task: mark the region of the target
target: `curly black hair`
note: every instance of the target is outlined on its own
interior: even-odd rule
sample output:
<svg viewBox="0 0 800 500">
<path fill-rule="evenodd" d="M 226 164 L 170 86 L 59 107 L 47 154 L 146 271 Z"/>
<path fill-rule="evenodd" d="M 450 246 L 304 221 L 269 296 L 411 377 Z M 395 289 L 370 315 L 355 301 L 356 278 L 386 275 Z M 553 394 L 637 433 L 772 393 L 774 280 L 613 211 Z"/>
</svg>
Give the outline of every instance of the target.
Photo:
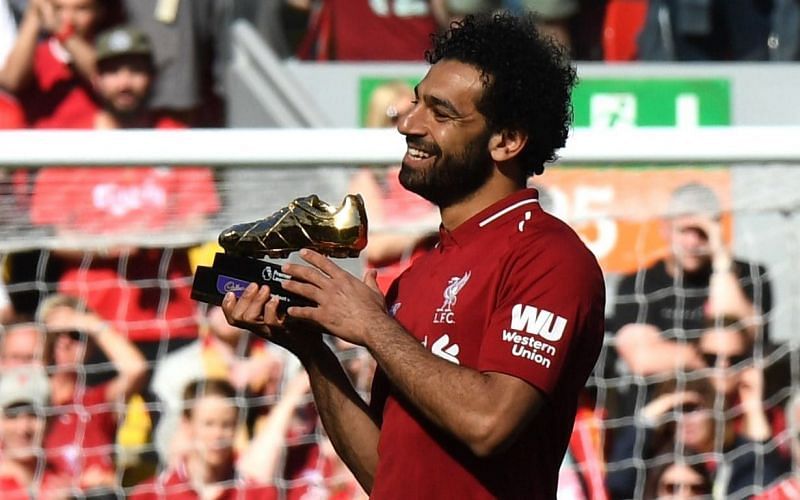
<svg viewBox="0 0 800 500">
<path fill-rule="evenodd" d="M 562 48 L 538 32 L 533 15 L 521 16 L 502 13 L 491 15 L 467 16 L 463 20 L 454 22 L 449 30 L 433 36 L 433 48 L 425 53 L 426 59 L 431 65 L 443 59 L 466 63 L 481 71 L 484 91 L 477 109 L 486 117 L 490 131 L 514 130 L 527 132 L 528 143 L 519 156 L 527 176 L 543 173 L 545 162 L 553 161 L 556 157 L 555 151 L 565 144 L 572 119 L 571 91 L 577 80 L 576 72 Z"/>
</svg>

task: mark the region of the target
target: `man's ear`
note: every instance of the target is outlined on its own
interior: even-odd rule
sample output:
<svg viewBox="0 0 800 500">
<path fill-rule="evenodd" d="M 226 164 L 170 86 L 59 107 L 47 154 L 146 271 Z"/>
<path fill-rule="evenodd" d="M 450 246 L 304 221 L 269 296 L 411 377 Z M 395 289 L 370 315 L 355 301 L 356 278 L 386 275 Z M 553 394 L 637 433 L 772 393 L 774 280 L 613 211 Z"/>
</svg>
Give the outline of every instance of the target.
<svg viewBox="0 0 800 500">
<path fill-rule="evenodd" d="M 498 163 L 506 161 L 517 157 L 527 144 L 528 138 L 527 133 L 517 130 L 504 130 L 491 135 L 489 142 L 489 149 L 493 160 Z"/>
</svg>

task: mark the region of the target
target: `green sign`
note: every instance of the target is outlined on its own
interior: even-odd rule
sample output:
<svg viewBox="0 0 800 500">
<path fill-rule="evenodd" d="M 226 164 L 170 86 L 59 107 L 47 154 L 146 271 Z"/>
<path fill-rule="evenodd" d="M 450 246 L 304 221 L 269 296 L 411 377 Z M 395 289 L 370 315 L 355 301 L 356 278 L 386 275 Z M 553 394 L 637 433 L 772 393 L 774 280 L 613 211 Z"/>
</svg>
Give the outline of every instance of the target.
<svg viewBox="0 0 800 500">
<path fill-rule="evenodd" d="M 587 78 L 580 81 L 573 94 L 573 102 L 576 127 L 593 127 L 602 128 L 659 126 L 668 127 L 718 126 L 731 124 L 731 102 L 729 81 L 724 79 L 597 79 Z"/>
<path fill-rule="evenodd" d="M 383 85 L 395 82 L 402 82 L 407 84 L 412 88 L 418 84 L 422 77 L 398 77 L 394 78 L 380 77 L 362 77 L 359 81 L 359 123 L 361 127 L 365 126 L 367 114 L 371 97 L 375 90 Z"/>
<path fill-rule="evenodd" d="M 600 128 L 658 126 L 669 127 L 720 126 L 731 125 L 731 101 L 730 82 L 726 79 L 651 78 L 631 79 L 607 79 L 587 78 L 581 80 L 573 94 L 573 102 L 576 127 L 595 127 Z M 359 88 L 359 111 L 360 122 L 363 126 L 370 98 L 375 89 L 384 84 L 395 81 L 403 81 L 413 87 L 420 79 L 416 77 L 361 77 Z"/>
</svg>

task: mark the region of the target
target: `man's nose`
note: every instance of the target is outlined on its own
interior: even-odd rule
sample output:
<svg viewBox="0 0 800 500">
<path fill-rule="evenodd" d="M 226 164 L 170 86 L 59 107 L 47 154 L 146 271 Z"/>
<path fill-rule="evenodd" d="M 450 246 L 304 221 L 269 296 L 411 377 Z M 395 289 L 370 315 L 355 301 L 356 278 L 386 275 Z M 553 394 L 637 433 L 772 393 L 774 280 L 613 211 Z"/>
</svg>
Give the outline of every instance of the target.
<svg viewBox="0 0 800 500">
<path fill-rule="evenodd" d="M 420 104 L 416 104 L 412 109 L 400 117 L 397 128 L 400 133 L 407 136 L 414 135 L 424 135 L 424 122 L 422 118 L 423 114 Z"/>
</svg>

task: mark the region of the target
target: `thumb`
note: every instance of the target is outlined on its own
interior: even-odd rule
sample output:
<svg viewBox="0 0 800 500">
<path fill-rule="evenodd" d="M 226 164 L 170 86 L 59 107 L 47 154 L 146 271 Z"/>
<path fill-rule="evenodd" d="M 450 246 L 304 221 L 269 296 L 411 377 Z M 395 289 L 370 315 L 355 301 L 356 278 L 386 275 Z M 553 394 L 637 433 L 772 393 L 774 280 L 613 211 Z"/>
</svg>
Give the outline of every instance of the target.
<svg viewBox="0 0 800 500">
<path fill-rule="evenodd" d="M 365 272 L 363 280 L 364 283 L 373 290 L 382 294 L 377 282 L 377 270 L 371 269 Z"/>
</svg>

